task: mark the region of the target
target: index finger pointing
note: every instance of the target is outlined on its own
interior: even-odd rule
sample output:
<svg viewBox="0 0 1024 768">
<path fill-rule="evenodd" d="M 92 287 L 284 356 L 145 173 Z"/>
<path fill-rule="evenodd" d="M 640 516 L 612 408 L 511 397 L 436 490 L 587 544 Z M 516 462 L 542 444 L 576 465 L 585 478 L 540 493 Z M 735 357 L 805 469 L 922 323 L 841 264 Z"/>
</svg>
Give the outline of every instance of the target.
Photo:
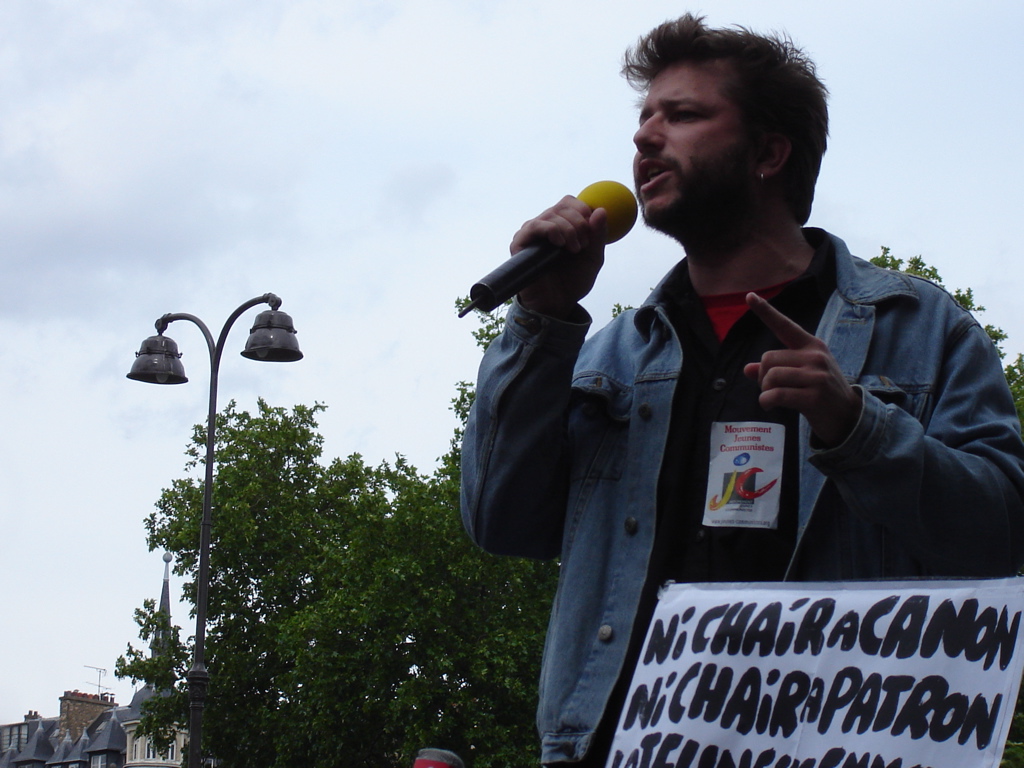
<svg viewBox="0 0 1024 768">
<path fill-rule="evenodd" d="M 755 293 L 751 292 L 746 295 L 746 302 L 748 307 L 785 346 L 790 349 L 801 349 L 816 338 L 774 307 L 767 301 Z"/>
</svg>

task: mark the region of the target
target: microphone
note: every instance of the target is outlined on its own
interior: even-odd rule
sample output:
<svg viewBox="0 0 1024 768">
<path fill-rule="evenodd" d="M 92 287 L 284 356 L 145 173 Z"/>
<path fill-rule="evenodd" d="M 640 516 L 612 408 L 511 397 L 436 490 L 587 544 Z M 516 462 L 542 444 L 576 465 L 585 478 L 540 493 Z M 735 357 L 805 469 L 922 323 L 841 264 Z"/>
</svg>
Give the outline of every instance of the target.
<svg viewBox="0 0 1024 768">
<path fill-rule="evenodd" d="M 500 305 L 538 277 L 551 263 L 561 255 L 561 248 L 546 242 L 525 248 L 514 255 L 471 287 L 469 304 L 459 312 L 460 319 L 475 308 L 488 312 Z M 622 184 L 612 181 L 600 181 L 588 186 L 578 194 L 577 198 L 588 205 L 591 209 L 604 208 L 608 216 L 608 228 L 607 243 L 615 242 L 625 236 L 634 225 L 637 215 L 637 203 L 631 191 Z"/>
</svg>

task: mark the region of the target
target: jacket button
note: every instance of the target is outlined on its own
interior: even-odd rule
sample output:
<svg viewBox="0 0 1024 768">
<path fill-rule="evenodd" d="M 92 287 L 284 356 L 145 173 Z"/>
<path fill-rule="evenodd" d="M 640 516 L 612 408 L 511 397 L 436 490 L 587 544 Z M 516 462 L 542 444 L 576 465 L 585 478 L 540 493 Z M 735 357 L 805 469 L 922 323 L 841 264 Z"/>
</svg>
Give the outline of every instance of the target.
<svg viewBox="0 0 1024 768">
<path fill-rule="evenodd" d="M 638 530 L 638 520 L 634 517 L 630 516 L 625 519 L 624 523 L 624 527 L 627 534 L 632 536 L 636 534 Z"/>
<path fill-rule="evenodd" d="M 641 418 L 645 420 L 649 420 L 652 415 L 652 409 L 650 405 L 646 402 L 639 405 L 638 409 L 638 413 Z"/>
<path fill-rule="evenodd" d="M 539 318 L 531 316 L 527 316 L 525 317 L 516 317 L 515 320 L 516 324 L 523 328 L 532 335 L 538 334 L 542 328 L 542 322 Z"/>
<path fill-rule="evenodd" d="M 727 385 L 727 381 L 723 378 L 715 378 L 712 383 L 712 388 L 716 391 L 721 391 L 725 389 Z"/>
<path fill-rule="evenodd" d="M 603 642 L 609 642 L 612 638 L 614 633 L 611 625 L 606 624 L 602 625 L 598 631 L 598 639 Z"/>
</svg>

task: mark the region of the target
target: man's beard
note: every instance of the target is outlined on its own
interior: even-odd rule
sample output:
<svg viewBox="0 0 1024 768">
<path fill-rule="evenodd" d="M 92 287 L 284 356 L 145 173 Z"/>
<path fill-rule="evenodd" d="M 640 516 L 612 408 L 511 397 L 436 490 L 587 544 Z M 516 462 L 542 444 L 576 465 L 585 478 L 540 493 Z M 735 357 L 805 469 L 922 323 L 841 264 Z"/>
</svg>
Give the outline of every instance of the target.
<svg viewBox="0 0 1024 768">
<path fill-rule="evenodd" d="M 748 233 L 753 221 L 755 209 L 754 181 L 750 169 L 750 146 L 745 142 L 710 160 L 693 160 L 689 172 L 684 172 L 678 162 L 672 159 L 660 158 L 662 162 L 671 166 L 676 182 L 676 199 L 668 205 L 648 211 L 641 198 L 641 206 L 646 225 L 678 240 L 689 255 L 728 249 L 742 242 Z"/>
</svg>

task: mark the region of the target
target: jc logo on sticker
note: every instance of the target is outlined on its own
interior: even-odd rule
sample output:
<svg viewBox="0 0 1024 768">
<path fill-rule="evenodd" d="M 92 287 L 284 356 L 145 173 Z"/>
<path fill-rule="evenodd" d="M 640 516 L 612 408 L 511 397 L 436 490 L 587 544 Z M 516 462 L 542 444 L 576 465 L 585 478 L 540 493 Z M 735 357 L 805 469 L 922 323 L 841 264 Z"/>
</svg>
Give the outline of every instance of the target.
<svg viewBox="0 0 1024 768">
<path fill-rule="evenodd" d="M 762 472 L 761 468 L 754 466 L 742 470 L 736 469 L 723 476 L 723 491 L 721 496 L 713 496 L 709 502 L 709 507 L 711 511 L 719 510 L 731 500 L 735 494 L 737 503 L 750 502 L 768 492 L 778 482 L 777 478 L 758 488 L 756 487 L 758 474 Z M 743 467 L 749 463 L 751 459 L 750 453 L 742 453 L 733 458 L 733 464 L 737 467 Z"/>
</svg>

